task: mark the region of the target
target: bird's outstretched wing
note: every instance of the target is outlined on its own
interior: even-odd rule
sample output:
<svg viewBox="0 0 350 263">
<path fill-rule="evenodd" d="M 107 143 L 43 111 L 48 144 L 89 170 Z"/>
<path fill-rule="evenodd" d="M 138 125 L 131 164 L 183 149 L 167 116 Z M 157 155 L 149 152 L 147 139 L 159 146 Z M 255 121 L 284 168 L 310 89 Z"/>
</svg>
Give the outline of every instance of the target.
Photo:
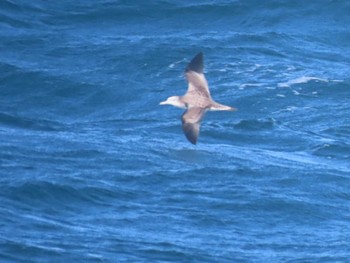
<svg viewBox="0 0 350 263">
<path fill-rule="evenodd" d="M 206 110 L 204 108 L 196 107 L 190 107 L 192 108 L 187 109 L 182 116 L 182 125 L 183 131 L 188 140 L 193 144 L 196 144 L 199 135 L 200 127 L 200 122 L 204 116 Z"/>
<path fill-rule="evenodd" d="M 205 97 L 210 98 L 210 94 L 208 84 L 203 71 L 204 66 L 203 57 L 203 53 L 201 52 L 194 57 L 188 65 L 185 70 L 185 75 L 188 82 L 188 89 L 186 94 L 184 95 L 195 96 L 201 96 Z"/>
</svg>

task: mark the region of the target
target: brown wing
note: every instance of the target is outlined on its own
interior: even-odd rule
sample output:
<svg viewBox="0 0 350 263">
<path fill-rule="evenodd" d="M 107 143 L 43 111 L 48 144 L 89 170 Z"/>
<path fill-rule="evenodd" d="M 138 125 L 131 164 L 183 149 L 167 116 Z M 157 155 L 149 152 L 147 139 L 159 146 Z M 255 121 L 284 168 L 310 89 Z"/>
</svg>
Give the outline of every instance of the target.
<svg viewBox="0 0 350 263">
<path fill-rule="evenodd" d="M 186 68 L 185 73 L 186 78 L 189 84 L 188 85 L 188 89 L 186 94 L 184 95 L 198 95 L 210 98 L 210 94 L 208 85 L 207 81 L 203 72 L 204 65 L 203 58 L 203 54 L 204 53 L 200 52 L 193 58 Z"/>
<path fill-rule="evenodd" d="M 205 109 L 198 107 L 192 107 L 187 110 L 182 116 L 182 125 L 183 131 L 186 137 L 192 144 L 196 144 L 199 135 L 200 127 L 200 122 L 202 118 L 203 118 L 205 113 Z"/>
</svg>

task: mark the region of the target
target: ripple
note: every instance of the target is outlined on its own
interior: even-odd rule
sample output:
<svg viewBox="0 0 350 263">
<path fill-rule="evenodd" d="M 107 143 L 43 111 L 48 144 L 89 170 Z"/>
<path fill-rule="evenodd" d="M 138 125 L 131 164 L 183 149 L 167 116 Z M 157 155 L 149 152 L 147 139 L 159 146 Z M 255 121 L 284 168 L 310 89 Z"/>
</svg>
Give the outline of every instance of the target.
<svg viewBox="0 0 350 263">
<path fill-rule="evenodd" d="M 340 143 L 328 143 L 320 145 L 315 147 L 313 151 L 313 154 L 317 156 L 321 156 L 329 158 L 342 159 L 350 159 L 350 145 L 344 144 L 346 143 L 342 143 L 338 142 Z"/>
<path fill-rule="evenodd" d="M 28 129 L 42 131 L 57 131 L 62 130 L 63 126 L 62 124 L 57 122 L 46 120 L 42 120 L 25 118 L 17 116 L 13 116 L 8 114 L 2 113 L 0 113 L 0 125 L 4 125 L 16 128 Z"/>
<path fill-rule="evenodd" d="M 271 130 L 275 127 L 276 123 L 276 121 L 272 118 L 268 118 L 266 119 L 246 120 L 242 120 L 238 123 L 234 125 L 235 128 L 243 130 L 255 131 L 260 130 Z"/>
</svg>

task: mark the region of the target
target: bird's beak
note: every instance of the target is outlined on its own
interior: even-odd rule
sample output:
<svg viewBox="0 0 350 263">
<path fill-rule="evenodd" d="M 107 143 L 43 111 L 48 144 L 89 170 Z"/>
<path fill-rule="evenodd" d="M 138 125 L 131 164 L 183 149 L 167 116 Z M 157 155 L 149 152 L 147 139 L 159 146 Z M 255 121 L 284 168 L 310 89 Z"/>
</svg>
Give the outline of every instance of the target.
<svg viewBox="0 0 350 263">
<path fill-rule="evenodd" d="M 159 103 L 159 105 L 163 105 L 167 104 L 166 101 L 163 101 Z"/>
</svg>

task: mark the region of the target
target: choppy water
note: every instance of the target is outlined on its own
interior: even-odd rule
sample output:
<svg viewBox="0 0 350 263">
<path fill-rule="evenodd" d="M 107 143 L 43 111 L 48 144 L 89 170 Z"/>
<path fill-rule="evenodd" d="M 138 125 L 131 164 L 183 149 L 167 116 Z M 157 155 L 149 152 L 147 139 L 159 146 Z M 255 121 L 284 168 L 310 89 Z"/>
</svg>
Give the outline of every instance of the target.
<svg viewBox="0 0 350 263">
<path fill-rule="evenodd" d="M 350 48 L 350 3 L 346 1 L 209 1 L 65 1 L 36 1 L 2 0 L 0 5 L 0 262 L 350 262 L 350 105 Z M 182 134 L 180 118 L 182 112 L 175 108 L 158 106 L 159 102 L 171 95 L 181 95 L 187 90 L 182 70 L 198 51 L 204 51 L 207 76 L 213 98 L 222 103 L 238 107 L 238 112 L 208 113 L 204 119 L 198 145 L 193 147 Z"/>
</svg>

